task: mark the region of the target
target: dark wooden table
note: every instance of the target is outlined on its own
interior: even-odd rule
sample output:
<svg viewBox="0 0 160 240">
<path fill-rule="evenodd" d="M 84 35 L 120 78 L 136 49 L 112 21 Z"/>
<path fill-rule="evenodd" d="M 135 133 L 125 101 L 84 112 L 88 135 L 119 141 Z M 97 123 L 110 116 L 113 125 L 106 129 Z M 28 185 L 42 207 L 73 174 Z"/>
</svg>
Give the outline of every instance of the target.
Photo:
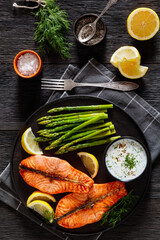
<svg viewBox="0 0 160 240">
<path fill-rule="evenodd" d="M 50 91 L 40 91 L 40 78 L 34 81 L 19 79 L 14 71 L 12 63 L 15 55 L 20 51 L 24 49 L 31 49 L 39 52 L 33 38 L 35 17 L 31 15 L 29 11 L 23 10 L 15 11 L 12 7 L 12 1 L 1 0 L 0 3 L 0 173 L 6 167 L 11 158 L 12 149 L 17 132 L 23 124 L 27 117 L 31 115 L 35 110 L 46 102 L 51 93 Z M 86 48 L 76 43 L 72 29 L 69 34 L 69 40 L 73 44 L 70 51 L 71 55 L 70 59 L 65 61 L 61 60 L 55 55 L 50 56 L 43 58 L 43 76 L 59 78 L 66 68 L 69 63 L 82 67 L 91 57 L 94 57 L 115 73 L 122 79 L 118 72 L 109 62 L 111 54 L 122 45 L 132 45 L 138 48 L 142 57 L 142 65 L 148 66 L 149 70 L 144 78 L 138 81 L 141 86 L 137 93 L 160 112 L 160 32 L 151 40 L 144 42 L 140 42 L 136 41 L 129 36 L 126 29 L 126 21 L 127 17 L 132 10 L 138 7 L 149 7 L 153 9 L 160 15 L 160 5 L 159 0 L 147 0 L 143 1 L 135 0 L 119 0 L 118 4 L 102 17 L 107 26 L 107 35 L 104 43 L 92 48 Z M 102 235 L 100 239 L 107 239 L 118 240 L 127 239 L 134 240 L 141 239 L 156 240 L 160 238 L 160 183 L 160 162 L 156 161 L 153 167 L 151 181 L 150 185 L 144 199 L 137 210 L 128 220 L 113 231 Z M 27 240 L 56 239 L 53 235 L 42 229 L 28 220 L 0 201 L 0 239 L 5 240 Z M 66 10 L 72 23 L 82 14 L 90 12 L 98 13 L 104 6 L 107 1 L 99 0 L 82 0 L 80 1 L 66 0 L 59 1 L 61 8 Z"/>
</svg>

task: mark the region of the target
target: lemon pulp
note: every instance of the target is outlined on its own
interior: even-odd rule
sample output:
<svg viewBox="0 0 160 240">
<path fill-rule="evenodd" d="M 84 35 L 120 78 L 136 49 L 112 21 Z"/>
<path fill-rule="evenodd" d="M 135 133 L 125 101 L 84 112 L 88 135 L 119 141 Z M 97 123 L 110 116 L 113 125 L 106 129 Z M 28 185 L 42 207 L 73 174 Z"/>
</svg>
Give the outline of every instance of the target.
<svg viewBox="0 0 160 240">
<path fill-rule="evenodd" d="M 113 53 L 110 60 L 110 63 L 117 68 L 118 68 L 118 62 L 122 61 L 124 58 L 129 59 L 136 59 L 134 60 L 138 63 L 136 64 L 140 64 L 141 58 L 141 57 L 138 50 L 135 47 L 131 46 L 122 46 Z"/>
<path fill-rule="evenodd" d="M 118 63 L 118 68 L 121 74 L 125 77 L 131 79 L 137 79 L 143 77 L 146 73 L 148 69 L 148 67 L 142 66 L 138 64 L 135 61 L 124 59 L 122 61 Z"/>
<path fill-rule="evenodd" d="M 76 154 L 81 158 L 81 160 L 83 163 L 85 167 L 93 179 L 94 178 L 95 178 L 98 173 L 99 168 L 99 164 L 97 158 L 92 154 L 85 152 L 80 152 Z"/>
<path fill-rule="evenodd" d="M 158 16 L 156 12 L 150 8 L 138 8 L 133 11 L 130 14 L 127 19 L 127 30 L 131 37 L 132 37 L 138 40 L 148 40 L 152 38 L 158 32 L 160 25 L 159 17 Z"/>
<path fill-rule="evenodd" d="M 54 217 L 54 211 L 50 204 L 44 201 L 40 200 L 36 200 L 31 202 L 26 206 L 29 208 L 33 210 L 42 216 L 45 220 L 51 222 L 49 223 L 53 223 Z"/>
<path fill-rule="evenodd" d="M 41 148 L 39 146 L 38 142 L 35 141 L 35 136 L 32 131 L 31 127 L 29 127 L 23 134 L 21 140 L 21 144 L 24 150 L 29 154 L 34 155 L 43 154 L 43 152 Z"/>
<path fill-rule="evenodd" d="M 38 191 L 35 191 L 28 197 L 27 202 L 27 206 L 33 201 L 38 200 L 42 200 L 48 202 L 56 202 L 55 198 L 51 195 L 49 194 Z"/>
</svg>

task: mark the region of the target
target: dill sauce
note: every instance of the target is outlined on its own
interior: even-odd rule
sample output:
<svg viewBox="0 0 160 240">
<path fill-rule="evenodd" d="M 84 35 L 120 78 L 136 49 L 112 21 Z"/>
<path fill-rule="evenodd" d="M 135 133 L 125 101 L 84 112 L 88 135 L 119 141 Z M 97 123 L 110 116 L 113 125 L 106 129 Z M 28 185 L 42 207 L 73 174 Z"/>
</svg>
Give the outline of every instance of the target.
<svg viewBox="0 0 160 240">
<path fill-rule="evenodd" d="M 145 150 L 142 145 L 138 142 L 132 139 L 126 138 L 122 139 L 120 139 L 112 144 L 110 146 L 107 151 L 105 158 L 105 161 L 107 168 L 111 175 L 118 179 L 122 181 L 128 181 L 136 178 L 141 175 L 146 167 L 147 163 L 147 155 Z"/>
</svg>

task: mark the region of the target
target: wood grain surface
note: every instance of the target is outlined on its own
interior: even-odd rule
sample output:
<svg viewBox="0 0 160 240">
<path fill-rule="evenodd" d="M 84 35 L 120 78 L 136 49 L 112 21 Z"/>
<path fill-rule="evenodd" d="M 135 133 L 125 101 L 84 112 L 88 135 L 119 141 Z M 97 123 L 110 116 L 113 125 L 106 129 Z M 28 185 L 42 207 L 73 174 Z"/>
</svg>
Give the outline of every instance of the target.
<svg viewBox="0 0 160 240">
<path fill-rule="evenodd" d="M 50 95 L 52 91 L 40 91 L 40 76 L 34 80 L 19 79 L 13 69 L 13 59 L 18 52 L 24 49 L 31 49 L 38 52 L 38 48 L 34 40 L 35 17 L 27 10 L 15 10 L 12 6 L 13 1 L 7 0 L 1 0 L 0 3 L 0 173 L 6 167 L 11 158 L 12 149 L 16 135 L 26 119 L 29 116 L 39 107 L 45 103 Z M 102 17 L 107 27 L 107 34 L 104 42 L 94 47 L 85 47 L 77 43 L 74 37 L 72 28 L 68 36 L 72 46 L 70 50 L 71 58 L 67 60 L 61 60 L 54 52 L 49 56 L 43 57 L 43 67 L 42 76 L 59 78 L 67 67 L 69 63 L 82 67 L 92 56 L 105 65 L 121 79 L 124 79 L 109 62 L 112 53 L 121 46 L 126 45 L 132 45 L 138 48 L 142 57 L 142 65 L 150 67 L 144 78 L 136 81 L 140 84 L 140 89 L 136 92 L 160 112 L 160 32 L 151 40 L 143 42 L 139 42 L 133 39 L 128 35 L 126 27 L 126 20 L 130 12 L 138 7 L 149 7 L 155 10 L 160 17 L 160 4 L 159 0 L 119 0 L 117 4 L 108 11 L 109 12 Z M 160 239 L 160 159 L 158 158 L 153 167 L 150 185 L 144 198 L 139 207 L 128 220 L 112 231 L 104 234 L 99 238 L 102 240 L 108 239 L 117 240 L 121 240 L 126 239 L 135 240 L 139 239 L 154 240 Z M 45 239 L 52 240 L 56 239 L 53 235 L 37 226 L 0 201 L 0 239 L 5 240 L 40 240 Z M 72 23 L 82 14 L 92 12 L 98 14 L 105 5 L 107 1 L 101 0 L 83 0 L 79 1 L 67 0 L 59 0 L 62 9 L 66 10 Z"/>
</svg>

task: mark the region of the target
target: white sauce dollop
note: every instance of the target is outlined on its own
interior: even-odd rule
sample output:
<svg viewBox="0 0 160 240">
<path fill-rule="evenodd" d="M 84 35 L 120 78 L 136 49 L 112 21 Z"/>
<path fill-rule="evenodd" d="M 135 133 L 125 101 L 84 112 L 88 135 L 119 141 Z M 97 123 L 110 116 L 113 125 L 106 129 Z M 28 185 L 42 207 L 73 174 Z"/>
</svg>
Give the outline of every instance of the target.
<svg viewBox="0 0 160 240">
<path fill-rule="evenodd" d="M 136 178 L 141 175 L 146 167 L 147 163 L 147 155 L 145 150 L 142 145 L 138 142 L 132 139 L 126 138 L 122 139 L 120 139 L 112 144 L 108 149 L 106 155 L 105 160 L 107 168 L 111 175 L 118 179 L 122 181 L 128 181 Z"/>
</svg>

